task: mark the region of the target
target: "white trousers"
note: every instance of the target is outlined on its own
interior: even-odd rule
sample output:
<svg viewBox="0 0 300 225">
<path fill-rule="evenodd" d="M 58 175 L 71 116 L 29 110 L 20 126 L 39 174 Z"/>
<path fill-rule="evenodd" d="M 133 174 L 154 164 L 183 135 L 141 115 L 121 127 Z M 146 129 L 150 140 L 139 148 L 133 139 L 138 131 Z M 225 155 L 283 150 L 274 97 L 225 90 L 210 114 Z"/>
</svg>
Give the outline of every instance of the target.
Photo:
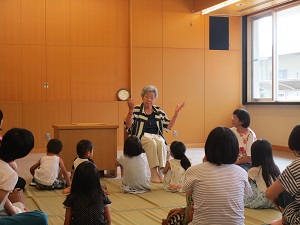
<svg viewBox="0 0 300 225">
<path fill-rule="evenodd" d="M 144 136 L 142 136 L 141 140 L 142 146 L 146 154 L 149 166 L 150 169 L 156 167 L 161 168 L 165 167 L 167 154 L 167 146 L 165 145 L 165 141 L 160 135 L 152 134 L 145 133 Z"/>
</svg>

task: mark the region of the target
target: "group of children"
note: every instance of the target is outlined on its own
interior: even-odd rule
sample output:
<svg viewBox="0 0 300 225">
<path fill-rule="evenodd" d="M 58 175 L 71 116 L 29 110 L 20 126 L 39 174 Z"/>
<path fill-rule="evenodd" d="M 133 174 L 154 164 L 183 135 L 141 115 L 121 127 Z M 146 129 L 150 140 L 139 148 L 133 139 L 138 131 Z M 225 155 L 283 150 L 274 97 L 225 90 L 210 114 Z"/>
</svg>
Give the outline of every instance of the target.
<svg viewBox="0 0 300 225">
<path fill-rule="evenodd" d="M 92 159 L 94 144 L 88 140 L 80 140 L 77 145 L 77 156 L 73 161 L 71 176 L 69 175 L 59 154 L 64 146 L 59 139 L 51 139 L 47 145 L 47 154 L 31 167 L 30 171 L 33 176 L 33 184 L 38 189 L 42 190 L 63 189 L 63 194 L 68 194 L 63 204 L 66 210 L 65 217 L 65 225 L 74 224 L 111 224 L 110 210 L 109 206 L 111 202 L 107 195 L 107 190 L 101 185 L 99 172 Z M 293 162 L 282 174 L 274 161 L 270 142 L 265 139 L 256 140 L 255 133 L 249 128 L 250 122 L 250 116 L 246 110 L 235 110 L 233 114 L 231 131 L 237 138 L 239 149 L 237 159 L 224 159 L 238 165 L 248 173 L 248 179 L 251 189 L 244 197 L 244 207 L 253 208 L 273 208 L 278 207 L 283 213 L 283 218 L 272 222 L 271 224 L 300 224 L 298 196 L 299 188 L 298 170 L 300 163 L 300 159 Z M 139 138 L 133 135 L 125 140 L 123 155 L 116 160 L 116 166 L 120 166 L 122 179 L 121 188 L 122 193 L 143 193 L 151 190 L 151 184 L 149 170 L 144 152 Z M 181 192 L 194 190 L 189 186 L 190 178 L 186 179 L 186 170 L 195 175 L 197 168 L 191 168 L 191 163 L 185 154 L 186 150 L 185 144 L 179 141 L 173 141 L 170 146 L 170 154 L 163 170 L 164 177 L 163 184 L 164 191 Z M 290 136 L 289 146 L 296 156 L 300 156 L 300 124 L 294 128 Z M 226 156 L 213 156 L 207 150 L 217 148 L 217 142 L 222 140 L 207 140 L 203 162 L 211 162 L 219 165 L 217 158 Z M 222 132 L 229 133 L 223 128 L 219 128 Z M 215 132 L 214 136 L 218 135 L 216 129 L 211 133 Z"/>
<path fill-rule="evenodd" d="M 30 185 L 35 187 L 40 190 L 44 190 L 63 189 L 62 194 L 68 194 L 66 199 L 63 203 L 66 210 L 65 217 L 65 225 L 88 224 L 102 225 L 111 224 L 111 222 L 109 206 L 111 202 L 107 195 L 108 193 L 105 188 L 100 182 L 100 174 L 97 167 L 92 160 L 94 147 L 92 142 L 88 140 L 80 140 L 77 144 L 76 150 L 77 152 L 77 157 L 73 160 L 71 176 L 66 169 L 63 161 L 59 156 L 59 154 L 62 150 L 63 145 L 61 141 L 57 139 L 51 139 L 47 145 L 46 155 L 44 156 L 30 168 L 30 171 L 33 176 L 33 181 Z"/>
<path fill-rule="evenodd" d="M 116 162 L 116 166 L 121 166 L 121 172 L 122 182 L 121 191 L 124 193 L 141 193 L 145 192 L 150 191 L 150 176 L 147 162 L 144 154 L 143 154 L 142 144 L 137 136 L 132 135 L 125 140 L 124 147 L 124 153 Z M 167 160 L 166 164 L 163 170 L 163 174 L 165 174 L 163 183 L 164 185 L 164 190 L 169 191 L 177 192 L 182 192 L 182 188 L 186 169 L 190 167 L 191 163 L 185 154 L 186 150 L 185 144 L 179 141 L 174 141 L 170 146 L 170 153 L 171 159 Z"/>
</svg>

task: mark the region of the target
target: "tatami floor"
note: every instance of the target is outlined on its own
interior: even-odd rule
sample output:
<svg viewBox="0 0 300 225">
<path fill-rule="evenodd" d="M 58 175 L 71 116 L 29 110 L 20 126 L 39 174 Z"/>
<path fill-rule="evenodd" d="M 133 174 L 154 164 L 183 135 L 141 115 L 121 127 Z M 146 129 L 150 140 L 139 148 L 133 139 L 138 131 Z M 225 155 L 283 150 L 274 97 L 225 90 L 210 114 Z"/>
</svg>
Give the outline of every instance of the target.
<svg viewBox="0 0 300 225">
<path fill-rule="evenodd" d="M 29 171 L 29 168 L 42 157 L 46 153 L 33 153 L 21 159 L 16 160 L 18 167 L 18 174 L 26 180 L 30 180 L 31 179 L 31 175 Z M 273 151 L 274 159 L 276 164 L 277 164 L 281 171 L 294 160 L 296 159 L 292 152 L 277 151 Z M 202 148 L 188 148 L 186 154 L 191 161 L 192 165 L 200 164 L 204 155 L 204 149 Z M 123 154 L 122 151 L 118 151 L 118 157 Z M 120 176 L 120 170 L 118 167 L 118 179 Z"/>
<path fill-rule="evenodd" d="M 109 197 L 114 204 L 111 205 L 112 224 L 117 225 L 126 224 L 130 225 L 135 224 L 147 224 L 152 225 L 161 224 L 161 219 L 166 217 L 167 213 L 171 208 L 182 207 L 185 201 L 185 196 L 181 193 L 177 193 L 165 192 L 162 187 L 162 184 L 151 184 L 151 192 L 138 195 L 125 195 L 120 192 L 120 179 L 105 178 L 101 181 L 106 184 L 110 193 Z M 62 206 L 65 197 L 60 190 L 48 191 L 40 191 L 27 185 L 25 193 L 26 198 L 25 203 L 31 210 L 40 209 L 47 213 L 49 221 L 49 225 L 62 225 L 64 222 L 64 216 L 65 212 Z M 272 220 L 282 217 L 278 210 L 270 209 L 261 210 L 249 209 L 245 208 L 245 225 L 260 225 L 268 223 Z M 34 153 L 36 154 L 31 154 L 22 159 L 17 160 L 19 175 L 24 178 L 30 183 L 31 177 L 29 170 L 30 166 L 32 165 L 44 155 L 44 153 Z M 296 158 L 291 152 L 280 152 L 274 151 L 274 157 L 277 164 L 280 168 L 282 170 Z M 204 149 L 195 148 L 187 150 L 187 156 L 191 159 L 192 165 L 195 165 L 201 163 L 204 153 Z M 118 156 L 122 155 L 122 151 L 118 151 Z M 120 171 L 118 168 L 118 178 L 120 178 Z"/>
</svg>

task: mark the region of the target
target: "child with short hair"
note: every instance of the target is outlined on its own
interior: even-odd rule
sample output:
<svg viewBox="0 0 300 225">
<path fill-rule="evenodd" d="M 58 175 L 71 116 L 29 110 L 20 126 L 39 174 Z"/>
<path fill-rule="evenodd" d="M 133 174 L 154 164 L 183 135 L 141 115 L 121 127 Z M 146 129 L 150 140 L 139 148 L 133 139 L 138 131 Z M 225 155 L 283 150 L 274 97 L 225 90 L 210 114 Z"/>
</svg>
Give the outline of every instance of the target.
<svg viewBox="0 0 300 225">
<path fill-rule="evenodd" d="M 47 145 L 47 152 L 46 156 L 44 156 L 36 163 L 30 168 L 30 171 L 33 176 L 33 181 L 37 184 L 36 188 L 44 190 L 63 189 L 67 186 L 65 185 L 70 186 L 70 179 L 69 177 L 63 161 L 59 156 L 59 154 L 62 150 L 63 145 L 61 141 L 57 139 L 51 139 Z M 61 177 L 61 173 L 62 174 L 64 178 Z"/>
<path fill-rule="evenodd" d="M 272 146 L 268 140 L 264 139 L 259 139 L 252 144 L 251 149 L 252 167 L 249 169 L 248 174 L 249 182 L 251 186 L 253 194 L 250 196 L 245 197 L 245 208 L 274 208 L 274 206 L 271 202 L 266 199 L 265 194 L 266 189 L 275 181 L 280 174 L 280 171 L 278 167 L 275 163 L 273 157 L 272 150 Z"/>
<path fill-rule="evenodd" d="M 77 153 L 77 157 L 74 160 L 72 166 L 72 175 L 79 164 L 85 161 L 90 161 L 94 163 L 93 159 L 92 161 L 93 153 L 94 146 L 92 142 L 88 140 L 80 140 L 77 144 L 76 149 Z"/>
<path fill-rule="evenodd" d="M 19 224 L 42 225 L 48 225 L 48 220 L 47 216 L 44 212 L 36 210 L 28 212 L 28 208 L 24 208 L 25 212 L 17 214 L 17 210 L 13 205 L 8 198 L 9 193 L 13 190 L 14 187 L 17 182 L 18 176 L 16 172 L 10 167 L 9 162 L 13 161 L 17 159 L 25 157 L 33 149 L 34 145 L 34 138 L 32 132 L 28 130 L 21 128 L 14 128 L 7 131 L 3 137 L 0 147 L 0 214 L 4 213 L 7 216 L 0 216 L 0 224 Z"/>
<path fill-rule="evenodd" d="M 171 143 L 170 148 L 170 153 L 173 158 L 173 159 L 167 161 L 165 166 L 163 170 L 163 174 L 165 174 L 163 183 L 164 185 L 164 190 L 168 191 L 177 192 L 175 191 L 182 192 L 182 188 L 185 176 L 185 173 L 187 169 L 191 166 L 191 162 L 190 161 L 185 154 L 186 150 L 186 146 L 182 142 L 178 141 L 175 141 Z"/>
<path fill-rule="evenodd" d="M 148 165 L 146 160 L 142 153 L 143 153 L 142 145 L 138 137 L 132 134 L 129 138 L 127 138 L 124 144 L 124 155 L 119 158 L 116 162 L 116 166 L 121 166 L 121 174 L 122 180 L 121 189 L 122 193 L 142 193 L 150 191 L 151 187 L 150 186 L 150 177 L 148 171 Z"/>
<path fill-rule="evenodd" d="M 15 190 L 17 188 L 23 189 L 24 191 L 26 184 L 26 183 L 25 179 L 19 176 L 18 179 L 18 181 L 15 186 Z M 17 173 L 17 164 L 14 159 L 13 161 L 9 162 L 9 164 L 13 170 L 15 170 Z M 1 109 L 0 110 L 0 130 L 2 130 L 3 120 L 3 113 Z M 1 145 L 2 138 L 1 134 L 0 137 L 0 143 Z"/>
<path fill-rule="evenodd" d="M 72 179 L 75 170 L 79 164 L 85 161 L 90 161 L 94 163 L 95 162 L 91 159 L 93 156 L 93 152 L 94 146 L 92 142 L 88 140 L 80 140 L 77 144 L 76 148 L 77 156 L 74 160 L 72 164 L 71 178 L 69 179 Z M 70 193 L 71 189 L 71 186 L 69 186 L 62 191 L 63 194 L 67 194 Z"/>
<path fill-rule="evenodd" d="M 101 187 L 99 174 L 98 169 L 94 163 L 88 161 L 84 161 L 76 168 L 73 179 L 71 187 L 71 193 L 67 197 L 63 204 L 66 210 L 65 217 L 64 225 L 80 225 L 84 224 L 101 225 L 111 225 L 111 219 L 109 206 L 111 203 L 110 199 L 107 196 L 103 191 Z"/>
<path fill-rule="evenodd" d="M 77 154 L 78 155 L 74 160 L 72 165 L 71 178 L 72 179 L 74 172 L 78 166 L 79 165 L 83 162 L 88 161 L 89 161 L 93 163 L 95 162 L 92 160 L 94 148 L 94 146 L 92 142 L 88 140 L 80 140 L 77 144 L 76 148 Z M 63 190 L 62 193 L 65 194 L 69 194 L 71 190 L 71 186 L 69 186 Z M 105 184 L 102 184 L 103 191 L 108 195 L 109 193 Z"/>
</svg>

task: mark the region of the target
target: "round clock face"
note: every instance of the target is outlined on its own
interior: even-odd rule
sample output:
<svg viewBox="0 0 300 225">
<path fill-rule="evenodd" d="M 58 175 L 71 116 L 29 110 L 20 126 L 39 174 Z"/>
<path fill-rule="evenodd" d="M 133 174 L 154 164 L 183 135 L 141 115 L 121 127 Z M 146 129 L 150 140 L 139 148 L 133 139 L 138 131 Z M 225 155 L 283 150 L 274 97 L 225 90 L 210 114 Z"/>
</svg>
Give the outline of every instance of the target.
<svg viewBox="0 0 300 225">
<path fill-rule="evenodd" d="M 125 101 L 129 99 L 130 98 L 130 94 L 128 90 L 126 89 L 119 89 L 117 93 L 117 96 L 118 100 L 123 101 Z"/>
</svg>

